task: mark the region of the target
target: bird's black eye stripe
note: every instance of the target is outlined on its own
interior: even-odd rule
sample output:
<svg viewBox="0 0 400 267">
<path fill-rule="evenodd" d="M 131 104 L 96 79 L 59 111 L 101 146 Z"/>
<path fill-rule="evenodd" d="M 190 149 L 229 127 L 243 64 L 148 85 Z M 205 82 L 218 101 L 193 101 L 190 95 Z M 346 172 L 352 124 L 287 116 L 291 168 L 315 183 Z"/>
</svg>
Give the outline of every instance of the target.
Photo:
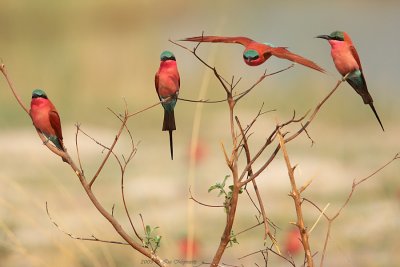
<svg viewBox="0 0 400 267">
<path fill-rule="evenodd" d="M 171 60 L 176 61 L 176 59 L 173 55 L 172 57 L 164 57 L 161 59 L 162 61 Z"/>
<path fill-rule="evenodd" d="M 33 95 L 32 98 L 43 98 L 48 99 L 46 95 Z"/>
<path fill-rule="evenodd" d="M 259 56 L 258 55 L 252 56 L 243 55 L 243 58 L 246 59 L 251 60 L 255 60 L 259 58 Z"/>
<path fill-rule="evenodd" d="M 335 37 L 331 37 L 331 39 L 339 41 L 344 41 L 342 37 L 341 39 L 339 36 L 333 36 Z"/>
</svg>

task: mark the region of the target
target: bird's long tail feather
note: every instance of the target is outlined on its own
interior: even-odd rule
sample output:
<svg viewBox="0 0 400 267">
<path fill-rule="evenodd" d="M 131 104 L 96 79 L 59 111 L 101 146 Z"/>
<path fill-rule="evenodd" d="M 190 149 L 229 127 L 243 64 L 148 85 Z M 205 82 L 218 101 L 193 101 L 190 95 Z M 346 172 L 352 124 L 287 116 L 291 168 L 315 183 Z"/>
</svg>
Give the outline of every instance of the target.
<svg viewBox="0 0 400 267">
<path fill-rule="evenodd" d="M 171 156 L 172 161 L 173 159 L 173 141 L 172 134 L 173 130 L 176 130 L 175 119 L 174 114 L 174 110 L 164 110 L 164 118 L 162 130 L 165 131 L 169 131 L 170 150 Z"/>
<path fill-rule="evenodd" d="M 377 113 L 377 112 L 374 107 L 373 102 L 370 102 L 369 105 L 374 113 L 383 131 L 385 131 L 380 119 Z"/>
<path fill-rule="evenodd" d="M 171 160 L 173 160 L 173 137 L 172 139 L 173 131 L 171 130 L 169 130 L 169 136 L 170 148 Z"/>
</svg>

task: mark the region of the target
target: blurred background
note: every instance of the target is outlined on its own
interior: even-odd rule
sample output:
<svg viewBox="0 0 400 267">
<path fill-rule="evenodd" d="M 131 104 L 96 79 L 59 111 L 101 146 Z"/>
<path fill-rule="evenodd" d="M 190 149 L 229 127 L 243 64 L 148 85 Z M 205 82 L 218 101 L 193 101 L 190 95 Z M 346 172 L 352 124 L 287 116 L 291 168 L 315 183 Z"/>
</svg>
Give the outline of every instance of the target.
<svg viewBox="0 0 400 267">
<path fill-rule="evenodd" d="M 187 1 L 179 0 L 95 1 L 1 0 L 0 5 L 0 56 L 23 101 L 29 106 L 32 89 L 43 88 L 58 110 L 62 121 L 65 144 L 75 160 L 75 124 L 80 123 L 83 130 L 104 144 L 111 144 L 120 123 L 107 109 L 123 112 L 125 99 L 130 113 L 149 106 L 158 100 L 154 87 L 154 75 L 159 66 L 159 54 L 166 49 L 173 51 L 177 59 L 181 77 L 180 97 L 190 99 L 222 99 L 225 92 L 208 70 L 188 52 L 167 41 L 198 35 L 248 36 L 258 41 L 289 47 L 291 51 L 313 60 L 329 72 L 325 75 L 298 65 L 287 71 L 268 78 L 239 103 L 236 111 L 244 126 L 251 121 L 264 102 L 264 110 L 277 109 L 258 119 L 250 142 L 253 154 L 273 129 L 276 121 L 282 122 L 290 118 L 294 110 L 300 115 L 313 108 L 334 86 L 339 76 L 333 64 L 328 43 L 313 37 L 341 29 L 349 33 L 358 50 L 369 89 L 386 130 L 382 132 L 372 112 L 348 84 L 343 84 L 322 109 L 308 130 L 315 143 L 313 147 L 305 134 L 287 145 L 293 165 L 298 164 L 296 175 L 299 186 L 312 178 L 313 182 L 304 195 L 323 208 L 329 203 L 327 214 L 333 215 L 347 198 L 353 179 L 366 177 L 400 151 L 399 103 L 398 79 L 400 10 L 399 1 Z M 128 247 L 71 239 L 54 226 L 46 213 L 45 202 L 53 219 L 61 229 L 78 237 L 95 237 L 110 240 L 120 240 L 109 224 L 92 206 L 71 169 L 42 145 L 29 118 L 18 105 L 2 76 L 0 85 L 0 266 L 137 266 L 145 264 L 143 256 Z M 175 159 L 170 161 L 167 133 L 161 131 L 163 111 L 161 107 L 153 108 L 132 118 L 129 123 L 138 151 L 126 174 L 125 188 L 128 206 L 137 229 L 143 233 L 139 213 L 148 225 L 161 227 L 156 231 L 162 238 L 159 255 L 177 265 L 176 259 L 184 259 L 187 228 L 193 229 L 197 247 L 194 255 L 196 262 L 210 261 L 219 243 L 225 220 L 224 210 L 194 205 L 188 198 L 188 187 L 199 201 L 216 205 L 223 203 L 216 192 L 207 193 L 208 188 L 229 174 L 220 146 L 221 142 L 230 149 L 228 114 L 227 104 L 198 104 L 179 101 L 175 109 L 177 129 L 174 133 Z M 395 162 L 357 189 L 349 205 L 333 225 L 327 251 L 326 266 L 399 266 L 400 233 L 400 203 L 399 163 Z M 296 221 L 293 201 L 288 195 L 290 185 L 284 162 L 281 154 L 257 180 L 269 217 L 278 227 L 277 238 L 283 248 L 292 234 L 290 222 Z M 242 77 L 236 90 L 241 91 L 250 87 L 265 71 L 272 72 L 291 65 L 288 61 L 272 58 L 259 67 L 248 67 L 242 60 L 243 47 L 232 44 L 203 44 L 198 53 L 228 79 Z M 114 215 L 131 234 L 121 201 L 119 168 L 112 158 L 94 185 L 94 192 L 110 212 L 115 203 Z M 239 260 L 239 258 L 263 248 L 263 228 L 258 227 L 236 237 L 239 243 L 227 249 L 222 261 L 227 264 L 249 266 L 263 265 L 264 259 L 259 253 Z M 105 155 L 103 150 L 81 134 L 78 141 L 86 177 L 92 177 Z M 240 201 L 233 231 L 238 232 L 257 223 L 257 211 L 244 194 Z M 319 263 L 328 222 L 322 218 L 311 234 L 311 246 Z M 303 205 L 306 222 L 310 228 L 320 215 L 311 205 Z M 119 154 L 129 153 L 129 138 L 124 136 L 116 149 Z M 270 266 L 289 266 L 278 257 L 269 255 Z M 198 141 L 195 160 L 190 160 L 190 149 L 193 137 Z M 260 166 L 272 151 L 268 151 L 254 167 Z M 299 253 L 293 257 L 301 266 L 303 257 Z M 195 43 L 183 43 L 191 49 Z"/>
</svg>

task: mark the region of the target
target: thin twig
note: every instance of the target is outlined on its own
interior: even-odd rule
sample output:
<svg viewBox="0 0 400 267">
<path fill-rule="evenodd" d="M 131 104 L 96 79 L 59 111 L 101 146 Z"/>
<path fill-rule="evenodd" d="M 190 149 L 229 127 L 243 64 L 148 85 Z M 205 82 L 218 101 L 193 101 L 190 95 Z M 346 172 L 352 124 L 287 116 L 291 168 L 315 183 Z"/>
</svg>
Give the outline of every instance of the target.
<svg viewBox="0 0 400 267">
<path fill-rule="evenodd" d="M 207 63 L 200 57 L 198 55 L 196 52 L 201 42 L 198 43 L 196 47 L 192 50 L 184 46 L 169 39 L 170 42 L 188 51 L 194 55 L 198 60 L 208 68 L 213 71 L 216 77 L 217 78 L 227 94 L 227 95 L 231 94 L 230 90 L 228 88 L 227 84 L 229 84 L 226 80 L 226 79 L 221 76 L 221 74 L 220 76 L 216 70 L 216 68 L 211 66 Z"/>
<path fill-rule="evenodd" d="M 250 163 L 244 169 L 240 177 L 240 181 L 243 179 L 246 173 L 249 166 L 253 164 L 264 151 L 272 142 L 278 129 L 279 129 L 294 122 L 299 122 L 303 120 L 307 116 L 308 112 L 302 117 L 298 119 L 295 119 L 295 113 L 294 111 L 292 119 L 282 124 L 276 126 L 276 127 L 264 144 L 252 159 Z M 321 108 L 324 104 L 332 95 L 336 91 L 339 86 L 344 80 L 343 79 L 338 81 L 336 85 L 328 94 L 315 108 L 313 112 L 307 122 L 295 133 L 289 137 L 285 139 L 285 144 L 293 140 L 305 130 L 314 119 Z M 279 144 L 272 153 L 270 157 L 262 166 L 259 170 L 255 172 L 252 176 L 241 182 L 243 185 L 248 183 L 252 180 L 258 177 L 258 175 L 262 173 L 269 165 L 273 160 L 277 154 L 280 149 Z"/>
<path fill-rule="evenodd" d="M 189 102 L 195 103 L 199 103 L 212 104 L 225 102 L 227 101 L 226 97 L 225 99 L 217 100 L 208 100 L 210 99 L 202 100 L 204 99 L 196 100 L 187 99 L 179 97 L 178 96 L 178 100 Z"/>
<path fill-rule="evenodd" d="M 285 71 L 293 67 L 294 65 L 295 64 L 291 64 L 291 65 L 287 67 L 272 73 L 268 74 L 265 72 L 268 70 L 265 70 L 264 74 L 248 89 L 238 95 L 240 96 L 235 99 L 237 101 L 244 97 L 245 96 L 250 92 L 260 83 L 266 78 L 270 76 L 272 76 Z"/>
<path fill-rule="evenodd" d="M 189 186 L 189 191 L 190 195 L 189 199 L 190 199 L 199 204 L 203 206 L 215 208 L 223 208 L 226 206 L 222 205 L 214 205 L 206 204 L 202 202 L 199 201 L 193 197 L 191 190 L 191 189 Z"/>
<path fill-rule="evenodd" d="M 283 255 L 275 251 L 270 248 L 265 248 L 267 249 L 260 250 L 253 252 L 247 254 L 243 256 L 238 258 L 240 260 L 245 258 L 256 254 L 270 251 L 271 252 L 277 256 L 283 259 L 288 262 L 294 267 L 295 267 L 295 263 L 294 263 L 293 259 L 289 259 L 287 258 Z"/>
<path fill-rule="evenodd" d="M 3 74 L 15 98 L 23 110 L 29 115 L 30 113 L 28 109 L 24 104 L 19 96 L 16 92 L 15 87 L 14 89 L 13 83 L 9 77 L 8 73 L 6 69 L 5 64 L 1 63 L 0 66 L 0 70 Z"/>
<path fill-rule="evenodd" d="M 80 169 L 81 172 L 84 173 L 81 161 L 79 149 L 78 142 L 78 137 L 80 126 L 81 125 L 77 123 L 75 126 L 76 126 L 75 141 L 76 151 L 78 159 L 78 161 Z"/>
<path fill-rule="evenodd" d="M 164 100 L 161 100 L 154 104 L 144 108 L 131 114 L 129 114 L 128 113 L 127 118 L 129 118 L 136 115 L 148 110 L 156 106 L 157 106 L 162 103 L 166 101 L 167 100 L 169 100 L 169 97 Z"/>
<path fill-rule="evenodd" d="M 253 185 L 257 198 L 260 208 L 264 223 L 264 240 L 266 240 L 268 235 L 269 236 L 271 240 L 276 247 L 277 250 L 280 254 L 280 250 L 278 246 L 275 238 L 270 231 L 267 221 L 267 217 L 265 209 L 257 184 L 255 180 L 252 180 Z M 246 157 L 247 164 L 249 164 L 251 157 L 249 148 L 245 134 L 240 122 L 237 116 L 236 115 L 235 119 L 243 139 L 243 145 Z M 248 175 L 251 176 L 253 175 L 252 167 L 250 166 L 248 169 Z"/>
<path fill-rule="evenodd" d="M 58 223 L 55 222 L 51 216 L 48 207 L 48 203 L 47 201 L 45 202 L 46 212 L 47 214 L 49 219 L 54 226 L 60 231 L 71 238 L 77 240 L 90 241 L 94 241 L 98 242 L 115 244 L 122 245 L 129 245 L 129 243 L 117 241 L 114 241 L 99 239 L 93 235 L 89 238 L 85 237 L 77 237 L 70 233 L 65 231 L 59 227 Z"/>
<path fill-rule="evenodd" d="M 312 234 L 311 233 L 318 223 L 322 217 L 324 214 L 325 216 L 325 213 L 330 204 L 329 202 L 320 213 L 320 214 L 317 219 L 308 232 L 308 234 Z"/>
<path fill-rule="evenodd" d="M 89 184 L 89 187 L 92 187 L 93 184 L 102 170 L 105 164 L 108 160 L 109 156 L 113 153 L 113 150 L 119 139 L 120 135 L 121 135 L 124 128 L 128 119 L 127 113 L 125 113 L 125 115 L 121 125 L 116 136 L 115 136 L 114 140 L 107 153 L 99 167 Z M 115 113 L 110 108 L 111 112 Z"/>
<path fill-rule="evenodd" d="M 336 85 L 329 93 L 316 107 L 310 117 L 308 121 L 295 133 L 289 137 L 285 139 L 285 143 L 286 143 L 294 139 L 295 138 L 304 131 L 313 120 L 319 111 L 320 109 L 324 104 L 338 88 L 341 83 L 344 82 L 347 77 L 347 74 L 342 80 L 338 80 L 337 84 Z"/>
</svg>

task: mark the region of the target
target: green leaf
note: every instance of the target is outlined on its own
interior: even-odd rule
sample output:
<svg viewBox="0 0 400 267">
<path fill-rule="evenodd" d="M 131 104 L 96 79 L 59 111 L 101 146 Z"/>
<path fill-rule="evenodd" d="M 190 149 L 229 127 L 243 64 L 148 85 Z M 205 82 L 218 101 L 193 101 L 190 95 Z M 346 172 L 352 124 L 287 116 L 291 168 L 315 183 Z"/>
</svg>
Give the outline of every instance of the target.
<svg viewBox="0 0 400 267">
<path fill-rule="evenodd" d="M 161 236 L 157 235 L 155 238 L 155 243 L 158 248 L 161 240 Z"/>
<path fill-rule="evenodd" d="M 225 187 L 226 181 L 230 176 L 231 175 L 226 175 L 221 185 L 223 189 Z"/>
<path fill-rule="evenodd" d="M 213 190 L 217 189 L 218 188 L 218 184 L 216 184 L 212 186 L 208 189 L 208 193 L 212 191 Z"/>
<path fill-rule="evenodd" d="M 151 229 L 150 225 L 146 225 L 145 232 L 146 230 L 146 236 L 149 237 L 150 236 L 152 231 L 151 230 Z"/>
</svg>

